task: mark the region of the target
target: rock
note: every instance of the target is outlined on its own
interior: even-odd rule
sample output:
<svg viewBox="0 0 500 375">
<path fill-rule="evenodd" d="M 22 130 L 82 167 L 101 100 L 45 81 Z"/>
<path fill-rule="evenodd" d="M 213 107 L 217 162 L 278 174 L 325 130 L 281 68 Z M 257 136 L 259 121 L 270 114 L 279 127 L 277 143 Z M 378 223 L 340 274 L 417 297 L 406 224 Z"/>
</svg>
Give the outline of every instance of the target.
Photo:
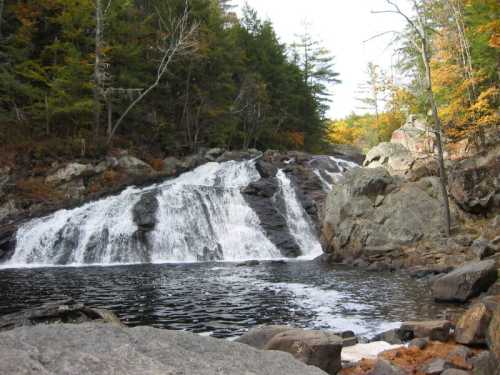
<svg viewBox="0 0 500 375">
<path fill-rule="evenodd" d="M 397 253 L 405 246 L 413 246 L 420 241 L 436 239 L 442 237 L 444 229 L 438 179 L 434 178 L 426 178 L 416 182 L 404 182 L 397 178 L 390 176 L 386 170 L 361 168 L 346 172 L 344 182 L 334 185 L 325 202 L 325 211 L 322 229 L 322 241 L 327 252 L 332 253 L 335 259 L 362 259 L 371 264 L 386 259 L 391 263 Z M 379 196 L 384 196 L 383 201 Z"/>
<path fill-rule="evenodd" d="M 2 204 L 0 204 L 0 222 L 11 216 L 17 215 L 20 211 L 20 210 L 16 208 L 15 201 L 13 200 L 8 200 Z"/>
<path fill-rule="evenodd" d="M 109 325 L 87 323 L 80 325 L 41 325 L 34 327 L 25 327 L 6 332 L 0 333 L 0 374 L 39 374 L 43 373 L 72 375 L 83 374 L 163 374 L 198 375 L 243 374 L 276 375 L 320 375 L 325 373 L 319 369 L 307 366 L 295 360 L 288 353 L 259 351 L 245 345 L 201 336 L 185 332 L 171 331 L 146 327 L 126 328 Z"/>
<path fill-rule="evenodd" d="M 364 166 L 368 168 L 378 168 L 382 167 L 388 170 L 391 175 L 405 175 L 411 168 L 415 160 L 415 158 L 407 148 L 399 144 L 390 143 L 384 142 L 371 149 L 368 153 L 364 162 Z"/>
<path fill-rule="evenodd" d="M 467 363 L 468 359 L 473 356 L 473 354 L 472 350 L 465 346 L 460 345 L 455 348 L 449 353 L 447 358 L 452 362 L 454 362 Z"/>
<path fill-rule="evenodd" d="M 156 197 L 157 192 L 155 191 L 143 194 L 138 202 L 134 206 L 132 210 L 133 219 L 134 223 L 138 226 L 139 230 L 143 232 L 148 232 L 152 231 L 155 227 L 157 222 L 156 215 L 157 210 L 159 206 L 158 201 Z"/>
<path fill-rule="evenodd" d="M 244 262 L 236 264 L 237 267 L 252 267 L 260 265 L 260 262 L 256 260 L 252 260 Z"/>
<path fill-rule="evenodd" d="M 297 359 L 306 364 L 317 367 L 329 374 L 334 375 L 341 369 L 341 361 L 342 339 L 339 337 L 327 332 L 301 330 L 297 329 L 283 332 L 272 337 L 265 347 L 266 350 L 274 350 L 283 351 L 291 354 Z"/>
<path fill-rule="evenodd" d="M 393 132 L 391 140 L 391 144 L 398 144 L 403 146 L 413 154 L 425 154 L 434 153 L 435 147 L 435 136 L 431 130 L 429 125 L 422 119 L 415 115 L 409 115 L 406 122 L 400 129 Z"/>
<path fill-rule="evenodd" d="M 279 181 L 275 178 L 266 178 L 252 183 L 242 191 L 244 199 L 259 217 L 261 225 L 270 241 L 278 248 L 285 257 L 297 257 L 301 255 L 302 251 L 296 240 L 290 232 L 284 213 L 286 209 L 285 203 L 281 194 L 277 194 L 280 188 Z"/>
<path fill-rule="evenodd" d="M 470 372 L 458 369 L 448 369 L 441 373 L 441 375 L 470 375 Z"/>
<path fill-rule="evenodd" d="M 411 348 L 414 347 L 420 349 L 418 350 L 422 350 L 426 348 L 429 342 L 427 338 L 415 338 L 410 342 L 408 346 Z"/>
<path fill-rule="evenodd" d="M 445 370 L 453 368 L 453 365 L 445 360 L 440 358 L 436 358 L 430 360 L 423 365 L 421 366 L 420 371 L 425 374 L 428 375 L 438 375 L 442 374 Z"/>
<path fill-rule="evenodd" d="M 445 342 L 449 339 L 451 331 L 452 326 L 451 322 L 445 320 L 440 321 L 434 321 L 412 322 L 406 322 L 402 324 L 400 329 L 403 335 L 409 335 L 413 334 L 413 337 L 420 338 L 429 338 L 430 340 L 437 341 Z"/>
<path fill-rule="evenodd" d="M 11 330 L 18 327 L 31 326 L 39 324 L 70 323 L 79 323 L 95 321 L 106 323 L 111 323 L 117 325 L 122 325 L 117 316 L 110 311 L 99 309 L 93 309 L 76 302 L 69 297 L 64 300 L 47 303 L 39 307 L 1 316 L 0 319 L 0 331 L 4 331 Z"/>
<path fill-rule="evenodd" d="M 340 332 L 334 332 L 333 334 L 337 336 L 342 338 L 343 343 L 343 347 L 349 347 L 358 344 L 358 339 L 355 335 L 353 331 L 344 331 Z"/>
<path fill-rule="evenodd" d="M 129 174 L 134 175 L 147 175 L 155 173 L 150 165 L 134 157 L 127 155 L 118 158 L 118 166 L 124 170 Z"/>
<path fill-rule="evenodd" d="M 495 355 L 495 354 L 489 351 L 484 351 L 473 357 L 467 362 L 472 366 L 473 370 L 473 375 L 500 375 L 500 364 Z"/>
<path fill-rule="evenodd" d="M 487 332 L 493 313 L 492 309 L 486 303 L 480 302 L 475 304 L 464 313 L 456 324 L 455 333 L 455 340 L 459 343 L 467 345 L 479 345 L 486 344 L 486 338 Z"/>
<path fill-rule="evenodd" d="M 493 314 L 487 333 L 487 344 L 489 348 L 496 356 L 500 362 L 500 304 L 498 304 L 494 310 Z"/>
<path fill-rule="evenodd" d="M 373 338 L 372 342 L 381 341 L 382 341 L 395 345 L 400 345 L 405 341 L 411 340 L 413 336 L 408 335 L 404 336 L 404 332 L 403 332 L 399 329 L 394 329 L 378 334 Z"/>
<path fill-rule="evenodd" d="M 432 286 L 432 291 L 434 298 L 438 301 L 461 302 L 465 302 L 472 298 L 477 296 L 494 284 L 497 279 L 497 272 L 496 265 L 494 260 L 488 260 L 486 261 L 469 263 L 437 279 Z"/>
<path fill-rule="evenodd" d="M 56 184 L 60 184 L 64 182 L 68 182 L 76 178 L 84 176 L 88 176 L 92 175 L 96 173 L 94 168 L 91 164 L 69 163 L 64 167 L 56 171 L 54 174 L 50 175 L 45 179 L 47 183 Z"/>
<path fill-rule="evenodd" d="M 496 250 L 491 244 L 490 241 L 487 240 L 483 238 L 479 238 L 472 243 L 471 247 L 473 252 L 479 260 L 482 260 L 495 254 Z"/>
<path fill-rule="evenodd" d="M 333 145 L 327 145 L 327 154 L 335 157 L 340 158 L 354 162 L 358 164 L 358 165 L 362 165 L 364 161 L 365 156 L 362 150 L 354 146 L 350 145 L 344 145 L 337 144 Z"/>
<path fill-rule="evenodd" d="M 263 350 L 271 339 L 278 334 L 284 332 L 289 331 L 294 328 L 287 326 L 272 325 L 270 326 L 262 326 L 254 328 L 234 341 L 245 344 L 257 349 Z"/>
<path fill-rule="evenodd" d="M 168 157 L 163 160 L 164 169 L 165 173 L 169 176 L 175 176 L 180 172 L 182 172 L 182 162 L 178 159 L 174 157 Z"/>
<path fill-rule="evenodd" d="M 393 364 L 392 365 L 389 361 L 382 359 L 378 359 L 374 367 L 371 371 L 369 371 L 367 375 L 405 375 L 408 373 L 402 369 Z"/>
<path fill-rule="evenodd" d="M 212 162 L 217 160 L 217 158 L 221 156 L 225 151 L 224 149 L 220 148 L 213 148 L 209 150 L 204 154 L 204 158 Z"/>
<path fill-rule="evenodd" d="M 265 178 L 276 177 L 278 170 L 273 164 L 260 160 L 258 160 L 255 165 L 257 170 L 262 178 Z"/>
<path fill-rule="evenodd" d="M 499 208 L 498 203 L 494 197 L 500 193 L 500 160 L 498 156 L 500 153 L 500 145 L 490 150 L 486 155 L 479 155 L 465 160 L 455 164 L 449 172 L 448 180 L 450 194 L 460 207 L 466 211 L 471 213 L 478 214 L 491 212 Z"/>
</svg>

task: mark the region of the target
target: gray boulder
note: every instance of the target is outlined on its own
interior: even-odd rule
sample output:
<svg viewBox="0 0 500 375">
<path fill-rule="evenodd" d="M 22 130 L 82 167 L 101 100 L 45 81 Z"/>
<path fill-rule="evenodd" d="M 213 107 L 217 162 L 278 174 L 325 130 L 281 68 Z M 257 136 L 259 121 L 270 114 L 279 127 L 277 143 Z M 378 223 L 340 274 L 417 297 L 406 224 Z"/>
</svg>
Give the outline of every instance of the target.
<svg viewBox="0 0 500 375">
<path fill-rule="evenodd" d="M 405 375 L 408 373 L 407 372 L 386 360 L 382 359 L 378 359 L 374 367 L 367 375 Z"/>
<path fill-rule="evenodd" d="M 451 332 L 452 326 L 451 322 L 446 320 L 439 320 L 437 321 L 407 322 L 402 324 L 400 330 L 402 336 L 407 337 L 411 336 L 418 338 L 428 338 L 434 341 L 440 341 L 444 342 L 448 341 Z"/>
<path fill-rule="evenodd" d="M 363 166 L 370 168 L 378 168 L 382 167 L 388 170 L 392 175 L 404 175 L 412 168 L 415 158 L 409 150 L 404 146 L 400 144 L 384 142 L 371 149 L 368 153 Z"/>
<path fill-rule="evenodd" d="M 324 218 L 322 228 L 322 239 L 327 251 L 333 254 L 333 258 L 338 260 L 353 259 L 362 259 L 371 263 L 378 261 L 386 255 L 399 250 L 403 246 L 415 244 L 419 240 L 440 238 L 444 229 L 438 179 L 433 177 L 425 178 L 417 182 L 404 182 L 398 178 L 390 176 L 386 170 L 381 168 L 373 169 L 359 168 L 346 173 L 344 182 L 334 186 L 326 200 Z"/>
<path fill-rule="evenodd" d="M 262 326 L 254 328 L 249 331 L 237 339 L 236 342 L 242 343 L 250 346 L 257 349 L 263 350 L 271 339 L 278 334 L 291 330 L 292 328 L 288 326 L 272 325 L 270 326 Z"/>
<path fill-rule="evenodd" d="M 317 368 L 308 366 L 294 359 L 287 353 L 259 351 L 246 345 L 196 335 L 189 333 L 157 329 L 148 327 L 126 328 L 105 324 L 86 323 L 79 325 L 43 325 L 19 328 L 6 332 L 0 333 L 0 374 L 63 374 L 67 375 L 94 374 L 124 374 L 216 375 L 227 374 L 266 375 L 320 375 L 325 373 Z"/>
<path fill-rule="evenodd" d="M 134 175 L 144 175 L 153 174 L 154 172 L 153 168 L 148 164 L 141 160 L 129 155 L 125 155 L 118 159 L 118 166 L 124 170 L 129 174 Z"/>
<path fill-rule="evenodd" d="M 70 163 L 63 167 L 59 169 L 53 174 L 52 174 L 45 178 L 47 183 L 55 184 L 59 184 L 70 181 L 76 178 L 84 176 L 88 176 L 96 173 L 95 169 L 91 164 Z"/>
<path fill-rule="evenodd" d="M 433 297 L 438 301 L 461 302 L 465 302 L 485 291 L 497 281 L 497 270 L 495 260 L 488 260 L 479 262 L 471 262 L 439 278 L 433 283 L 432 288 Z"/>
<path fill-rule="evenodd" d="M 322 331 L 312 331 L 297 329 L 283 332 L 273 336 L 266 346 L 265 350 L 272 350 L 283 351 L 291 354 L 297 359 L 306 364 L 318 367 L 330 375 L 336 375 L 341 368 L 341 351 L 343 346 L 343 342 L 341 338 L 331 333 Z"/>
</svg>

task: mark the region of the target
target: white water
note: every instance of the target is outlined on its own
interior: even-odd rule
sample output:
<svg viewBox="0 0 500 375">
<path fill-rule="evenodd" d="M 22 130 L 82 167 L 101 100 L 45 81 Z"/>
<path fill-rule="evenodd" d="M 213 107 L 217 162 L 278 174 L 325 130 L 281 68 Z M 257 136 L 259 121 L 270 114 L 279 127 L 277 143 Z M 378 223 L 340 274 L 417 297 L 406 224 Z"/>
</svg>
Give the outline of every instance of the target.
<svg viewBox="0 0 500 375">
<path fill-rule="evenodd" d="M 277 177 L 281 185 L 281 189 L 286 205 L 286 218 L 290 232 L 303 252 L 303 256 L 307 258 L 313 258 L 321 255 L 323 251 L 315 233 L 314 232 L 313 225 L 303 207 L 297 198 L 296 193 L 291 181 L 281 169 L 277 175 Z"/>
<path fill-rule="evenodd" d="M 327 170 L 320 171 L 317 168 L 314 172 L 320 180 L 323 186 L 325 191 L 330 191 L 333 189 L 333 185 L 340 183 L 344 177 L 344 173 L 352 169 L 358 168 L 361 166 L 356 163 L 331 156 L 328 158 L 337 165 L 341 172 L 332 173 Z M 322 173 L 322 172 L 326 174 L 330 178 L 332 182 L 328 181 Z"/>
<path fill-rule="evenodd" d="M 26 267 L 68 265 L 76 266 L 94 264 L 103 265 L 145 263 L 188 262 L 211 260 L 238 261 L 252 259 L 274 259 L 283 257 L 280 252 L 265 235 L 258 217 L 243 198 L 240 189 L 260 178 L 252 161 L 244 162 L 208 163 L 173 180 L 146 188 L 131 187 L 116 196 L 90 203 L 72 210 L 61 210 L 47 217 L 28 222 L 17 231 L 15 254 L 3 267 Z M 310 257 L 321 254 L 321 248 L 307 216 L 297 198 L 290 181 L 281 171 L 279 175 L 286 206 L 287 220 L 291 231 L 306 256 Z M 133 220 L 132 209 L 144 193 L 155 193 L 159 206 L 156 214 L 157 224 L 153 232 L 147 235 L 148 247 L 136 237 L 137 227 Z"/>
</svg>

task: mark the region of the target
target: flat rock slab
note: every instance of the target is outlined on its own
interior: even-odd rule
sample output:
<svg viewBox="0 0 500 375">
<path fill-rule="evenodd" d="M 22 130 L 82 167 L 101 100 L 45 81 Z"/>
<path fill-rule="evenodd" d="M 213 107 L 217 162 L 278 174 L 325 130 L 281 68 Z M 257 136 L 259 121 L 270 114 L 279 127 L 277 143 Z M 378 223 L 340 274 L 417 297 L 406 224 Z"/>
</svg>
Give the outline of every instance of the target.
<svg viewBox="0 0 500 375">
<path fill-rule="evenodd" d="M 162 330 L 149 327 L 125 328 L 107 324 L 86 323 L 79 325 L 59 324 L 17 328 L 13 330 L 0 333 L 0 374 L 61 374 L 70 375 L 99 374 L 113 374 L 212 375 L 325 375 L 320 369 L 306 365 L 294 359 L 290 354 L 271 351 L 260 351 L 246 345 L 205 337 L 183 332 Z"/>
<path fill-rule="evenodd" d="M 464 266 L 453 271 L 437 279 L 432 286 L 432 293 L 436 301 L 457 302 L 465 302 L 485 291 L 497 281 L 497 271 L 496 264 L 494 260 L 485 261 L 469 263 Z"/>
</svg>

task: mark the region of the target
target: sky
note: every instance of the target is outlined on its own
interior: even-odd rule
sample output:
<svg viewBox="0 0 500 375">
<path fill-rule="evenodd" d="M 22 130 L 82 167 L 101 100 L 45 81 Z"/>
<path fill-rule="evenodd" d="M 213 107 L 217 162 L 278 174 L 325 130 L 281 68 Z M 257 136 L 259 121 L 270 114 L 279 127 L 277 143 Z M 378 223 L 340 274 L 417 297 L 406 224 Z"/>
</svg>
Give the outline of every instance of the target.
<svg viewBox="0 0 500 375">
<path fill-rule="evenodd" d="M 392 30 L 401 30 L 404 26 L 404 22 L 399 16 L 392 14 L 372 14 L 371 10 L 381 10 L 388 9 L 385 0 L 234 0 L 233 4 L 241 8 L 246 2 L 257 11 L 261 18 L 271 20 L 281 41 L 290 44 L 296 40 L 296 36 L 304 29 L 304 22 L 310 23 L 310 29 L 315 38 L 321 41 L 324 47 L 328 48 L 335 57 L 335 70 L 339 72 L 342 83 L 332 88 L 333 100 L 328 114 L 330 118 L 341 118 L 354 111 L 363 112 L 360 108 L 360 104 L 357 100 L 360 83 L 366 80 L 366 70 L 369 62 L 373 62 L 390 71 L 391 61 L 395 61 L 393 48 L 389 46 L 392 37 L 389 35 L 364 43 L 367 39 L 384 32 Z"/>
</svg>

